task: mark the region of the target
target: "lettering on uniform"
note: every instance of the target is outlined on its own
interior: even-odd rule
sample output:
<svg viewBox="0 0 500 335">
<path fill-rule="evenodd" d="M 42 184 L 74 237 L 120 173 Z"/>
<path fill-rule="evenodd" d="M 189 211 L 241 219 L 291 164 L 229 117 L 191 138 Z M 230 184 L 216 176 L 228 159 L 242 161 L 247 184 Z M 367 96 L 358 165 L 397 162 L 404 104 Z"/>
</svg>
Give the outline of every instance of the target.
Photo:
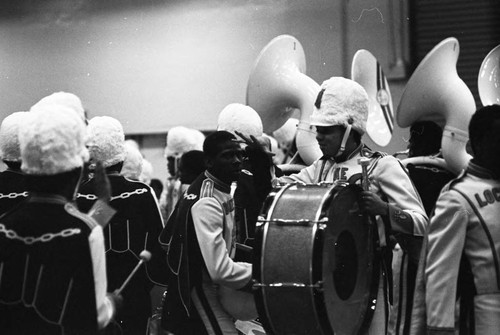
<svg viewBox="0 0 500 335">
<path fill-rule="evenodd" d="M 341 167 L 339 168 L 335 168 L 334 171 L 333 181 L 340 180 L 347 180 L 347 172 L 349 169 L 345 167 Z"/>
<path fill-rule="evenodd" d="M 490 190 L 491 189 L 484 190 L 482 195 L 478 193 L 475 194 L 475 198 L 481 208 L 489 204 L 492 204 L 496 202 L 500 202 L 500 188 L 493 188 Z"/>
</svg>

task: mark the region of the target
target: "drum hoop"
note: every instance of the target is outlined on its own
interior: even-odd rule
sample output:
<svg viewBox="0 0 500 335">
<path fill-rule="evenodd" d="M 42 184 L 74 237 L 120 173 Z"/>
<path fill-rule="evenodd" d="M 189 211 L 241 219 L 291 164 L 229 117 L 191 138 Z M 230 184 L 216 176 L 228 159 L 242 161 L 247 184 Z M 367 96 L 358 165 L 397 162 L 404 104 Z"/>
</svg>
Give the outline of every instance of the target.
<svg viewBox="0 0 500 335">
<path fill-rule="evenodd" d="M 296 183 L 292 183 L 286 185 L 279 190 L 274 196 L 272 202 L 267 211 L 264 224 L 261 230 L 262 231 L 260 248 L 259 253 L 260 257 L 259 258 L 260 265 L 259 267 L 260 271 L 258 281 L 261 282 L 262 280 L 262 270 L 260 270 L 264 268 L 264 257 L 262 257 L 263 251 L 264 246 L 266 245 L 270 218 L 275 209 L 277 202 L 281 197 L 284 192 Z M 259 310 L 259 304 L 265 310 L 265 314 L 262 318 L 262 322 L 265 328 L 275 331 L 271 321 L 266 319 L 270 312 L 264 298 L 264 288 L 260 289 L 259 299 L 256 300 L 257 304 L 257 310 Z"/>
</svg>

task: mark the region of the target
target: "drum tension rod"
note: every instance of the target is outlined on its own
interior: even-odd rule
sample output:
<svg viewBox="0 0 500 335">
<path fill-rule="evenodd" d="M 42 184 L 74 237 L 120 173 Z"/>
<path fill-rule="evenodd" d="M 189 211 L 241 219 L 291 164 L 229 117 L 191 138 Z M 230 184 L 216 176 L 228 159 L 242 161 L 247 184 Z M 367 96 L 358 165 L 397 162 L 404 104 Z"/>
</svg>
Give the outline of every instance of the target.
<svg viewBox="0 0 500 335">
<path fill-rule="evenodd" d="M 302 219 L 279 219 L 263 220 L 259 220 L 260 223 L 274 223 L 278 225 L 279 226 L 288 226 L 286 225 L 295 226 L 309 226 L 310 224 L 319 223 L 324 223 L 328 221 L 328 218 L 325 218 L 318 221 L 314 220 Z"/>
<path fill-rule="evenodd" d="M 293 282 L 280 282 L 267 284 L 263 284 L 258 282 L 254 282 L 253 287 L 253 289 L 257 289 L 271 287 L 276 288 L 280 287 L 285 288 L 311 288 L 319 290 L 323 290 L 323 281 L 318 281 L 314 284 L 295 283 Z"/>
</svg>

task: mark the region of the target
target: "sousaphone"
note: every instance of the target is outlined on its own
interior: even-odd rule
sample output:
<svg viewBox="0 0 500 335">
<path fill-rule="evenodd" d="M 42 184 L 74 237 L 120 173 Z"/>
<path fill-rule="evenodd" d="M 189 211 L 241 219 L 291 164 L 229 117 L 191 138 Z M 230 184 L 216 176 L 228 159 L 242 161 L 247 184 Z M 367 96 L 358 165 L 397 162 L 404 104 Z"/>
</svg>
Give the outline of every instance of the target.
<svg viewBox="0 0 500 335">
<path fill-rule="evenodd" d="M 367 93 L 369 98 L 369 111 L 366 128 L 366 131 L 370 138 L 379 146 L 386 146 L 390 141 L 392 137 L 394 125 L 394 117 L 392 99 L 388 83 L 381 66 L 375 57 L 367 50 L 361 49 L 356 52 L 353 58 L 351 72 L 351 79 L 363 86 Z"/>
<path fill-rule="evenodd" d="M 310 116 L 319 90 L 319 84 L 305 74 L 306 70 L 305 54 L 302 45 L 295 37 L 288 35 L 280 35 L 272 40 L 262 49 L 255 62 L 249 78 L 246 95 L 246 104 L 254 108 L 261 117 L 265 134 L 269 134 L 283 126 L 296 110 L 300 110 L 300 115 L 296 138 L 297 149 L 301 158 L 305 164 L 309 165 L 322 155 L 321 151 L 315 137 L 315 130 L 310 124 Z"/>
<path fill-rule="evenodd" d="M 481 65 L 478 77 L 478 88 L 480 99 L 484 107 L 485 106 L 496 104 L 500 104 L 500 45 L 498 45 L 488 53 Z"/>
<path fill-rule="evenodd" d="M 431 50 L 420 63 L 410 78 L 406 86 L 397 109 L 396 118 L 398 125 L 403 128 L 411 126 L 414 122 L 426 120 L 433 121 L 443 127 L 443 135 L 441 143 L 441 149 L 448 170 L 457 174 L 466 167 L 470 157 L 466 152 L 466 144 L 468 140 L 468 123 L 476 108 L 472 93 L 464 82 L 458 75 L 456 67 L 460 49 L 458 39 L 451 37 L 442 41 Z"/>
</svg>

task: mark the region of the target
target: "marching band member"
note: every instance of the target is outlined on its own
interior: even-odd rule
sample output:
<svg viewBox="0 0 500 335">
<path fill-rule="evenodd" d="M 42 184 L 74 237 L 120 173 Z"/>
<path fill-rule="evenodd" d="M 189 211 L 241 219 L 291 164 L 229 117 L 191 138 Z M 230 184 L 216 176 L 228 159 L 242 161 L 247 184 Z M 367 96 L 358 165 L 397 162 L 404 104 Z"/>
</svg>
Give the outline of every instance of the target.
<svg viewBox="0 0 500 335">
<path fill-rule="evenodd" d="M 202 150 L 204 135 L 198 130 L 188 128 L 181 126 L 174 127 L 168 131 L 167 135 L 165 151 L 165 157 L 167 161 L 167 166 L 169 175 L 164 189 L 160 199 L 160 207 L 164 221 L 166 222 L 173 210 L 181 194 L 181 183 L 178 177 L 178 164 L 181 157 L 184 153 L 193 150 Z"/>
<path fill-rule="evenodd" d="M 44 113 L 35 113 L 20 127 L 19 138 L 22 164 L 21 169 L 26 175 L 26 184 L 31 196 L 13 210 L 3 216 L 0 222 L 0 333 L 5 334 L 97 334 L 98 329 L 105 327 L 113 317 L 116 303 L 121 298 L 113 294 L 107 295 L 106 265 L 102 227 L 90 217 L 80 212 L 72 203 L 81 177 L 84 163 L 88 158 L 88 152 L 85 146 L 85 124 L 74 114 L 59 106 L 45 107 Z"/>
<path fill-rule="evenodd" d="M 441 127 L 432 121 L 417 121 L 411 125 L 408 147 L 408 158 L 405 162 L 410 177 L 422 201 L 426 214 L 430 216 L 441 190 L 455 175 L 444 167 L 445 161 L 440 157 L 442 132 Z M 393 310 L 389 324 L 390 334 L 410 334 L 411 316 L 416 277 L 421 251 L 423 237 L 419 236 L 400 235 L 398 240 L 399 246 L 395 248 L 393 262 L 394 286 L 398 288 L 394 297 Z"/>
<path fill-rule="evenodd" d="M 426 164 L 422 163 L 416 164 L 411 162 L 406 165 L 411 179 L 420 195 L 425 209 L 428 216 L 430 216 L 440 192 L 443 186 L 456 176 L 445 168 L 435 164 Z M 408 158 L 419 157 L 440 157 L 442 132 L 441 127 L 432 121 L 417 121 L 410 128 L 410 135 L 408 147 Z"/>
<path fill-rule="evenodd" d="M 234 249 L 234 201 L 230 192 L 231 183 L 238 179 L 240 173 L 243 151 L 233 134 L 225 131 L 218 131 L 205 138 L 203 149 L 207 166 L 207 170 L 194 181 L 180 200 L 162 233 L 160 240 L 168 250 L 167 258 L 171 276 L 163 310 L 162 323 L 164 329 L 177 335 L 188 334 L 238 334 L 232 317 L 225 310 L 218 298 L 220 286 L 225 286 L 235 289 L 247 289 L 251 284 L 252 264 L 233 261 Z"/>
<path fill-rule="evenodd" d="M 467 278 L 461 274 L 469 272 L 473 277 L 471 293 L 473 294 L 472 311 L 472 319 L 468 321 L 472 333 L 484 335 L 491 334 L 498 334 L 500 330 L 500 273 L 498 259 L 500 247 L 500 226 L 498 222 L 500 215 L 500 105 L 492 105 L 480 109 L 472 116 L 469 126 L 469 134 L 473 157 L 467 168 L 459 177 L 448 184 L 439 195 L 425 238 L 422 261 L 419 271 L 412 318 L 412 334 L 454 334 L 458 331 L 456 309 L 457 294 Z M 459 322 L 471 315 L 458 315 Z M 462 300 L 460 304 L 467 303 Z"/>
<path fill-rule="evenodd" d="M 108 268 L 109 289 L 114 290 L 120 287 L 139 260 L 141 251 L 148 250 L 152 255 L 151 259 L 133 278 L 123 291 L 124 303 L 123 308 L 116 318 L 118 325 L 122 330 L 124 334 L 135 334 L 146 331 L 148 318 L 151 314 L 151 301 L 150 292 L 154 284 L 165 286 L 167 273 L 163 250 L 158 242 L 158 237 L 163 227 L 163 222 L 154 193 L 149 186 L 141 182 L 128 179 L 120 175 L 125 157 L 125 143 L 122 125 L 118 120 L 107 116 L 93 117 L 88 124 L 90 160 L 92 164 L 100 162 L 105 167 L 112 189 L 112 195 L 110 204 L 118 211 L 105 229 L 106 257 Z M 92 178 L 81 185 L 77 198 L 78 204 L 83 211 L 91 207 L 97 198 L 93 190 L 96 179 Z"/>
<path fill-rule="evenodd" d="M 0 157 L 7 166 L 6 170 L 0 173 L 0 215 L 1 215 L 17 205 L 18 203 L 27 198 L 28 194 L 25 183 L 25 177 L 21 169 L 21 157 L 18 133 L 19 129 L 27 120 L 30 115 L 28 112 L 16 112 L 7 116 L 2 122 L 0 128 Z"/>
<path fill-rule="evenodd" d="M 369 183 L 369 191 L 363 191 L 360 203 L 361 208 L 372 216 L 380 216 L 382 220 L 377 219 L 379 228 L 379 238 L 381 246 L 387 245 L 388 236 L 383 231 L 412 236 L 423 236 L 428 220 L 418 195 L 406 172 L 397 159 L 380 152 L 372 151 L 362 143 L 361 139 L 365 131 L 368 112 L 368 96 L 364 89 L 354 81 L 340 77 L 333 77 L 321 84 L 321 90 L 315 103 L 315 108 L 311 116 L 311 124 L 316 126 L 317 140 L 323 153 L 322 157 L 298 173 L 279 178 L 281 182 L 300 182 L 311 183 L 343 181 L 352 183 L 360 178 L 362 169 L 357 160 L 362 157 L 371 159 L 368 167 Z M 391 285 L 390 262 L 387 258 L 382 270 L 384 279 L 380 283 L 375 313 L 368 333 L 378 335 L 387 333 L 389 300 L 392 295 Z M 389 249 L 385 257 L 390 258 L 391 250 Z"/>
<path fill-rule="evenodd" d="M 269 139 L 263 137 L 263 126 L 260 117 L 256 111 L 249 106 L 237 103 L 231 103 L 224 108 L 220 113 L 218 117 L 218 130 L 223 130 L 231 132 L 244 141 L 247 145 L 245 149 L 247 157 L 243 159 L 241 172 L 236 184 L 236 188 L 234 192 L 235 208 L 236 232 L 236 239 L 239 248 L 245 245 L 252 247 L 254 238 L 257 219 L 264 201 L 272 188 L 271 182 L 274 167 L 270 158 L 270 146 Z M 238 248 L 238 259 L 241 255 L 241 260 L 251 261 L 251 254 L 247 252 L 240 253 Z M 252 141 L 260 141 L 260 150 L 253 150 Z M 245 251 L 247 248 L 241 250 Z"/>
</svg>

